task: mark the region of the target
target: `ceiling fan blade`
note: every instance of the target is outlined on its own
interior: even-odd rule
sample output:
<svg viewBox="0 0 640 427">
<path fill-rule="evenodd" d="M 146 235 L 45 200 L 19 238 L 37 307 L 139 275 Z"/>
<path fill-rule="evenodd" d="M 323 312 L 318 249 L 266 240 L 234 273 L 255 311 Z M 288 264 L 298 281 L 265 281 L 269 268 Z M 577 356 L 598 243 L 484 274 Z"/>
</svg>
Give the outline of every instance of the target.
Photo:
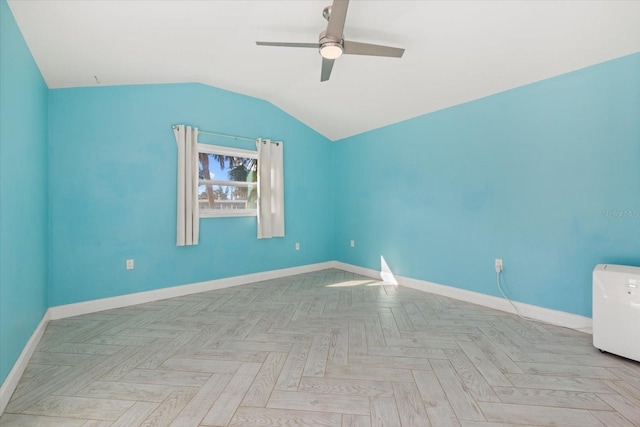
<svg viewBox="0 0 640 427">
<path fill-rule="evenodd" d="M 358 42 L 344 41 L 344 54 L 365 55 L 373 56 L 394 57 L 399 58 L 403 56 L 405 49 L 386 46 Z"/>
<path fill-rule="evenodd" d="M 333 2 L 325 37 L 338 41 L 338 42 L 342 40 L 349 0 L 333 0 Z"/>
<path fill-rule="evenodd" d="M 319 48 L 321 44 L 317 43 L 306 43 L 284 42 L 264 42 L 256 41 L 256 44 L 260 46 L 266 46 L 287 47 L 291 47 L 312 48 Z"/>
<path fill-rule="evenodd" d="M 323 58 L 322 61 L 321 82 L 329 80 L 329 79 L 333 66 L 335 60 Z"/>
</svg>

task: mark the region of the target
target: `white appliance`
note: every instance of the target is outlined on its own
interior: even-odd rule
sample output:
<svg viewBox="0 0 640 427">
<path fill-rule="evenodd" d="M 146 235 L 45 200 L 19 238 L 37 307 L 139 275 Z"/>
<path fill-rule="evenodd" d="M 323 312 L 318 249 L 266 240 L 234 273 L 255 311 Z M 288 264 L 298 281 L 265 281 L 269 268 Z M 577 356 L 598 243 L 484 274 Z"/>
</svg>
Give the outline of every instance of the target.
<svg viewBox="0 0 640 427">
<path fill-rule="evenodd" d="M 592 316 L 593 328 L 593 345 L 600 350 L 635 360 L 640 362 L 640 268 L 618 265 L 598 264 L 593 271 L 593 312 Z"/>
</svg>

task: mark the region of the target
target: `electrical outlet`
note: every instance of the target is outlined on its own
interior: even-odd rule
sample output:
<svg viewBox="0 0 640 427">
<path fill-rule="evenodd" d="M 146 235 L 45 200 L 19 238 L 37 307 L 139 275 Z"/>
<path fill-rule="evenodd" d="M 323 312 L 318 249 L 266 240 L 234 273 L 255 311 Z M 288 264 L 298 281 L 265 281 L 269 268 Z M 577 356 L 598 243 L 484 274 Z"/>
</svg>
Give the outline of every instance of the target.
<svg viewBox="0 0 640 427">
<path fill-rule="evenodd" d="M 300 250 L 300 243 L 296 242 L 295 246 L 295 250 Z"/>
<path fill-rule="evenodd" d="M 352 240 L 350 241 L 350 245 L 352 248 L 355 247 L 355 242 L 356 241 Z"/>
<path fill-rule="evenodd" d="M 126 262 L 126 268 L 127 270 L 131 270 L 134 269 L 134 259 L 127 259 Z"/>
<path fill-rule="evenodd" d="M 495 269 L 497 273 L 500 273 L 503 269 L 503 260 L 501 259 L 495 259 Z"/>
</svg>

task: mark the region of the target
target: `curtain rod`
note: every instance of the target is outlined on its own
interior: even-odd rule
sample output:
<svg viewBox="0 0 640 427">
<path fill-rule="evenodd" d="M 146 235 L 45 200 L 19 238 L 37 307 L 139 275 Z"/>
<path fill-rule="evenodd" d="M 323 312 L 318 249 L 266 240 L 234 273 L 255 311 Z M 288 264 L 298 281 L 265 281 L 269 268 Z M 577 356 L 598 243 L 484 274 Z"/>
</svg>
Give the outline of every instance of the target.
<svg viewBox="0 0 640 427">
<path fill-rule="evenodd" d="M 218 133 L 199 130 L 198 129 L 198 133 L 229 138 L 236 140 L 243 140 L 255 142 L 257 138 L 250 138 L 238 136 L 224 134 Z M 176 129 L 177 125 L 172 125 L 172 129 Z"/>
</svg>

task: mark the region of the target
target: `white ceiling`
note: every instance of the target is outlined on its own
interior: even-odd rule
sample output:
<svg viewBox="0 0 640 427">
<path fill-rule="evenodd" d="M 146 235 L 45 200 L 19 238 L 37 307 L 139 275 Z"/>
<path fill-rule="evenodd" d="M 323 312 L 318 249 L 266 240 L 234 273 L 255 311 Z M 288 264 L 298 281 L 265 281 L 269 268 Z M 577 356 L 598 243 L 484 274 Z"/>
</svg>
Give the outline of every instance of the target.
<svg viewBox="0 0 640 427">
<path fill-rule="evenodd" d="M 320 83 L 321 58 L 315 49 L 257 47 L 255 40 L 317 42 L 318 34 L 327 27 L 321 11 L 331 0 L 172 1 L 28 0 L 7 0 L 49 88 L 96 86 L 95 75 L 102 85 L 199 82 L 267 100 L 330 139 L 335 140 L 604 61 L 640 51 L 640 1 L 449 1 L 351 0 L 344 31 L 345 39 L 406 48 L 402 59 L 345 55 L 336 61 L 330 81 Z"/>
</svg>

